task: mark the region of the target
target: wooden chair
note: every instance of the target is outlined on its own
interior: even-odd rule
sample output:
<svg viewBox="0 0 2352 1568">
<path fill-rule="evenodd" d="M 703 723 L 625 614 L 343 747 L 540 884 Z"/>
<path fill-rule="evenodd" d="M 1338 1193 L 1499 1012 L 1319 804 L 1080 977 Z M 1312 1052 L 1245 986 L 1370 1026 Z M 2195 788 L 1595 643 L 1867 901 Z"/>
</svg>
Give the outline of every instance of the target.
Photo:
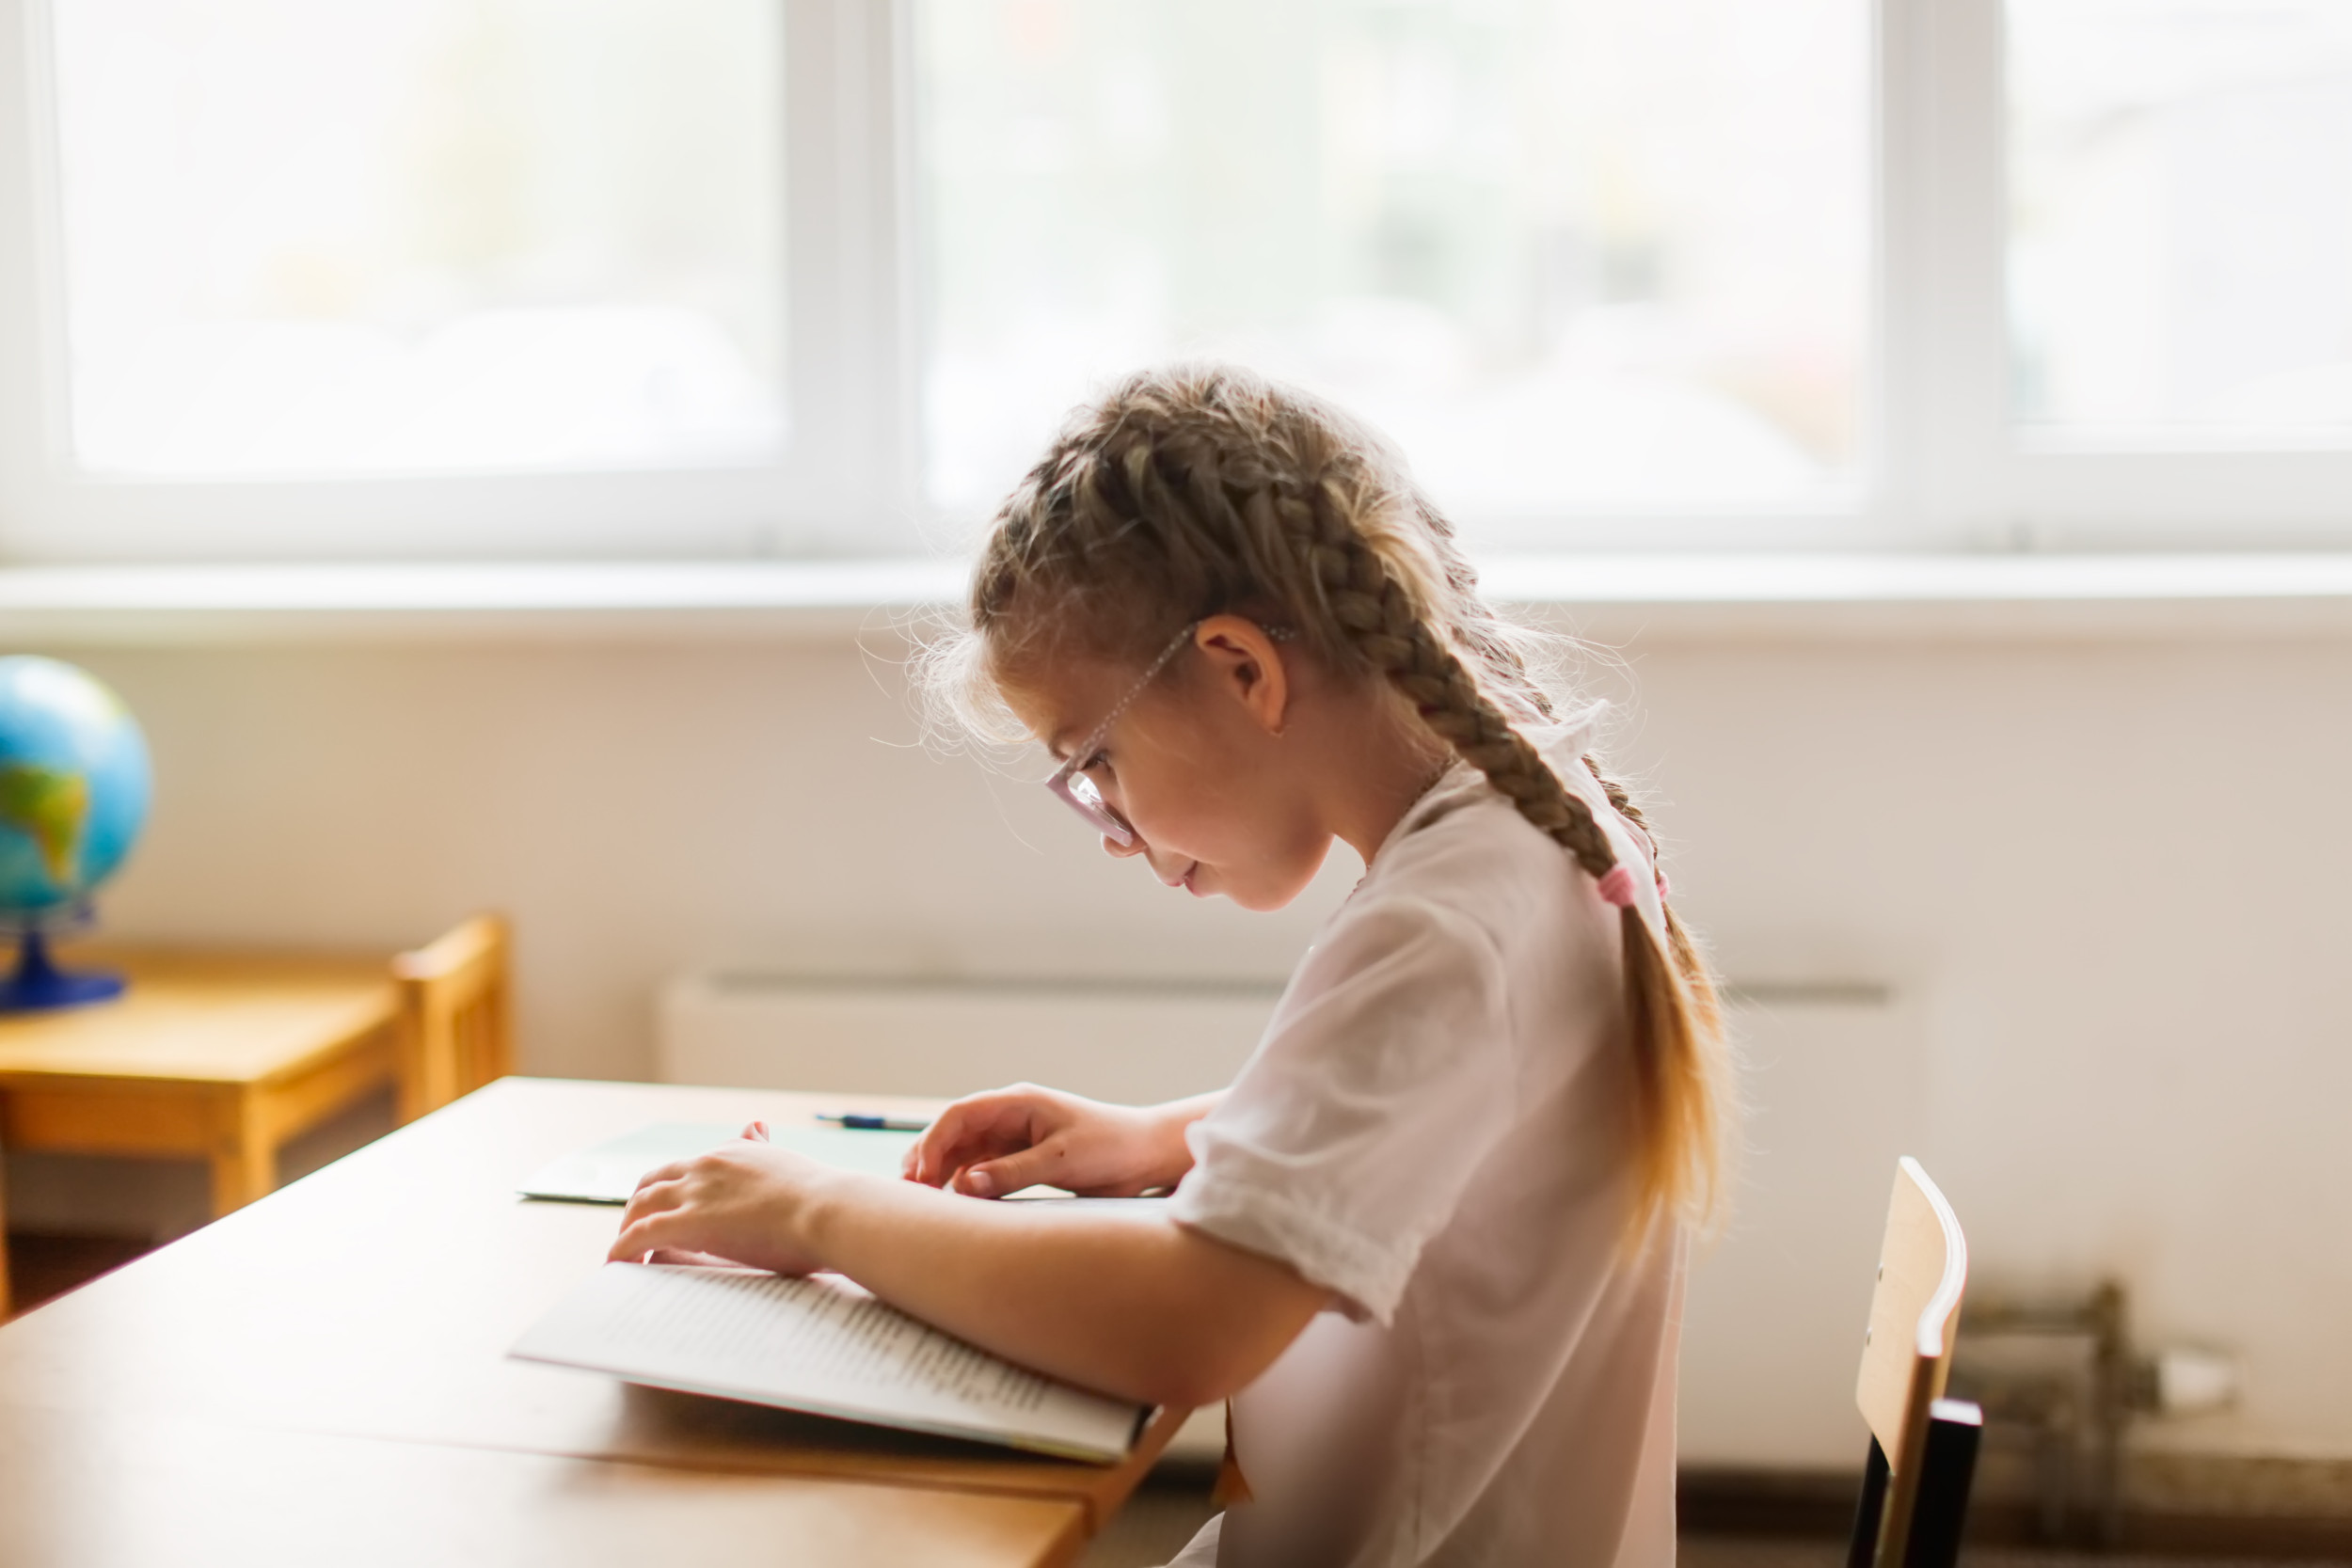
<svg viewBox="0 0 2352 1568">
<path fill-rule="evenodd" d="M 1849 1568 L 1954 1568 L 1982 1426 L 1981 1410 L 1973 1403 L 1944 1399 L 1966 1273 L 1966 1242 L 1949 1204 L 1915 1161 L 1905 1156 L 1899 1163 L 1857 1386 L 1857 1402 L 1873 1435 L 1848 1558 Z"/>
<path fill-rule="evenodd" d="M 513 1071 L 511 1021 L 508 991 L 509 931 L 502 918 L 486 915 L 471 918 L 425 947 L 396 957 L 392 966 L 401 1002 L 403 1069 L 400 1078 L 398 1118 L 404 1124 Z"/>
</svg>

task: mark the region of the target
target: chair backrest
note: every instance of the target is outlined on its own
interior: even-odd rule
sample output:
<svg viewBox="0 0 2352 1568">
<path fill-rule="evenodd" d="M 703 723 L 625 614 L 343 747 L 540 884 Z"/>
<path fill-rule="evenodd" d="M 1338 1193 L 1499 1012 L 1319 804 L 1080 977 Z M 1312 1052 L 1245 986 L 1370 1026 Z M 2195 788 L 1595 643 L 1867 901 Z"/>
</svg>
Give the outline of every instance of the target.
<svg viewBox="0 0 2352 1568">
<path fill-rule="evenodd" d="M 400 1075 L 400 1120 L 407 1122 L 513 1070 L 509 978 L 509 932 L 505 921 L 492 914 L 472 917 L 423 948 L 397 956 L 391 968 L 401 993 L 403 1069 Z"/>
<path fill-rule="evenodd" d="M 1948 1202 L 1914 1159 L 1899 1161 L 1856 1390 L 1856 1401 L 1874 1440 L 1850 1560 L 1854 1568 L 1940 1568 L 1955 1556 L 1981 1419 L 1976 1406 L 1944 1399 L 1966 1275 L 1965 1239 Z"/>
</svg>

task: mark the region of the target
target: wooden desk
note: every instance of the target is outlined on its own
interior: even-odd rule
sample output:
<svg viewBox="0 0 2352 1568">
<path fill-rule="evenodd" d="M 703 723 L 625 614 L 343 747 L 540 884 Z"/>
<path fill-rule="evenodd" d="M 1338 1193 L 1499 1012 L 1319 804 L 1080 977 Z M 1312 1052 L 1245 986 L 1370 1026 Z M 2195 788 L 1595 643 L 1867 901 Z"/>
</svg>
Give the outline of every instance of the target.
<svg viewBox="0 0 2352 1568">
<path fill-rule="evenodd" d="M 530 1203 L 513 1197 L 515 1185 L 546 1160 L 655 1121 L 790 1120 L 835 1101 L 768 1092 L 506 1079 L 0 1330 L 0 1408 L 36 1436 L 61 1420 L 87 1444 L 169 1445 L 153 1433 L 227 1429 L 628 1467 L 580 1472 L 608 1479 L 651 1471 L 769 1478 L 796 1497 L 815 1481 L 859 1484 L 820 1494 L 894 1522 L 904 1498 L 986 1498 L 970 1540 L 1000 1528 L 1020 1538 L 992 1562 L 1064 1563 L 1123 1501 L 1185 1413 L 1163 1411 L 1128 1462 L 1109 1467 L 1035 1458 L 628 1386 L 599 1375 L 507 1359 L 505 1349 L 555 1301 L 600 1264 L 618 1217 L 611 1207 Z M 164 1481 L 136 1467 L 110 1481 L 94 1469 L 79 1497 L 111 1511 L 147 1510 L 146 1487 L 195 1486 L 192 1458 Z M 535 1509 L 554 1481 L 483 1483 L 492 1516 Z M 581 1527 L 589 1546 L 571 1562 L 644 1562 L 635 1551 L 598 1555 L 595 1529 Z M 922 1115 L 930 1103 L 874 1100 L 876 1108 Z M 356 1449 L 351 1464 L 361 1487 L 373 1449 Z M 36 1507 L 64 1506 L 65 1492 L 32 1492 Z M 507 1560 L 490 1549 L 435 1560 Z M 776 1539 L 760 1537 L 762 1560 L 777 1556 Z M 1007 1514 L 1007 1500 L 1043 1506 Z M 892 1560 L 863 1553 L 837 1561 Z"/>
<path fill-rule="evenodd" d="M 19 1149 L 202 1159 L 211 1163 L 214 1212 L 222 1215 L 273 1190 L 278 1151 L 287 1141 L 394 1081 L 399 1069 L 399 1002 L 388 958 L 284 957 L 132 950 L 62 954 L 68 966 L 103 966 L 127 972 L 131 987 L 120 1000 L 72 1009 L 0 1017 L 0 1143 Z"/>
<path fill-rule="evenodd" d="M 1070 1560 L 1083 1543 L 1083 1511 L 1076 1503 L 925 1489 L 886 1489 L 853 1481 L 744 1474 L 264 1431 L 188 1421 L 0 1410 L 0 1560 L 15 1568 L 415 1568 L 474 1564 L 525 1568 L 846 1562 L 976 1568 Z"/>
</svg>

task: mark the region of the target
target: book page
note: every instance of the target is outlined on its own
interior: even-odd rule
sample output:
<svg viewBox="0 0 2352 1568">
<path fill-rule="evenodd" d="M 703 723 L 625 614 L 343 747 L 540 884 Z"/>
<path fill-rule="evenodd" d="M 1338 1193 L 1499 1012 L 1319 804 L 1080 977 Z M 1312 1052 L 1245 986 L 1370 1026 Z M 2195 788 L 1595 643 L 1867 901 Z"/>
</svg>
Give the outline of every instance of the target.
<svg viewBox="0 0 2352 1568">
<path fill-rule="evenodd" d="M 1113 1459 L 1127 1452 L 1144 1408 L 1063 1385 L 933 1329 L 837 1276 L 787 1277 L 741 1270 L 615 1263 L 607 1265 L 525 1334 L 512 1354 L 604 1371 L 636 1382 L 1080 1457 Z"/>
</svg>

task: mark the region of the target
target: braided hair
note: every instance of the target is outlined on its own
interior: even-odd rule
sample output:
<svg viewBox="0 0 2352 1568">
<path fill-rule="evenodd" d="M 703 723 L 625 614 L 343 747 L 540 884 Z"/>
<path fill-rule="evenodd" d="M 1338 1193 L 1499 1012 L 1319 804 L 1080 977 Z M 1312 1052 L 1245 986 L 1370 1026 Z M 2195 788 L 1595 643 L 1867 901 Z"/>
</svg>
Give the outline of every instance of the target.
<svg viewBox="0 0 2352 1568">
<path fill-rule="evenodd" d="M 973 677 L 1014 666 L 1049 646 L 1141 665 L 1184 624 L 1227 611 L 1283 624 L 1335 672 L 1385 680 L 1426 726 L 1597 880 L 1618 867 L 1615 850 L 1584 798 L 1567 787 L 1520 728 L 1551 717 L 1551 705 L 1520 654 L 1518 634 L 1486 607 L 1450 526 L 1407 478 L 1403 462 L 1380 436 L 1316 400 L 1232 366 L 1198 365 L 1139 372 L 1077 413 L 998 512 L 972 583 L 968 645 L 933 664 Z M 1630 903 L 1620 915 L 1639 1148 L 1637 1227 L 1661 1207 L 1704 1220 L 1717 1208 L 1728 1075 L 1713 988 L 1699 949 L 1669 908 L 1664 949 Z M 1647 828 L 1628 792 L 1584 758 L 1613 806 L 1646 836 Z"/>
</svg>

